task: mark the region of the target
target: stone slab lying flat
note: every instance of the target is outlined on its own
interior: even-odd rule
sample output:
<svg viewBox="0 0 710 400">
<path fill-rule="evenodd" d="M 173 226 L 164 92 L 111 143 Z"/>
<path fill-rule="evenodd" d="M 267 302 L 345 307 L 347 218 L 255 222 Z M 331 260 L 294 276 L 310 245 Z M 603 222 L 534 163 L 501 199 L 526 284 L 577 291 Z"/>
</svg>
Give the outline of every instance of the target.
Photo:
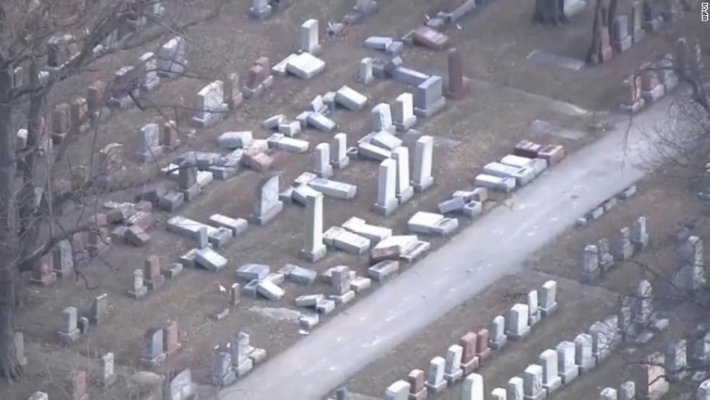
<svg viewBox="0 0 710 400">
<path fill-rule="evenodd" d="M 281 299 L 285 295 L 285 291 L 280 287 L 271 281 L 269 280 L 263 280 L 257 285 L 256 289 L 257 293 L 270 300 L 277 301 Z"/>
<path fill-rule="evenodd" d="M 367 158 L 379 161 L 383 161 L 386 159 L 391 158 L 391 152 L 385 149 L 367 142 L 362 142 L 357 145 L 358 151 L 358 155 L 363 158 Z"/>
<path fill-rule="evenodd" d="M 304 206 L 307 204 L 307 198 L 317 196 L 321 193 L 307 185 L 300 185 L 294 189 L 292 195 L 292 199 L 296 202 Z"/>
<path fill-rule="evenodd" d="M 335 102 L 340 105 L 351 111 L 358 111 L 363 109 L 367 102 L 367 98 L 366 96 L 347 86 L 343 86 L 336 92 L 335 97 Z"/>
<path fill-rule="evenodd" d="M 391 133 L 385 131 L 381 131 L 373 134 L 370 139 L 370 143 L 374 145 L 378 146 L 388 151 L 392 151 L 401 146 L 403 141 Z"/>
<path fill-rule="evenodd" d="M 478 174 L 475 179 L 475 185 L 483 187 L 495 191 L 503 192 L 508 193 L 514 190 L 516 186 L 516 179 L 509 177 L 505 178 L 488 174 Z"/>
<path fill-rule="evenodd" d="M 325 70 L 326 62 L 307 52 L 303 52 L 303 53 L 290 57 L 286 64 L 286 71 L 302 79 L 310 79 L 319 74 Z"/>
<path fill-rule="evenodd" d="M 369 249 L 371 244 L 370 240 L 366 238 L 346 230 L 340 227 L 334 226 L 324 232 L 323 237 L 323 242 L 327 245 L 354 255 L 359 255 L 364 253 Z"/>
<path fill-rule="evenodd" d="M 395 260 L 385 260 L 378 263 L 368 268 L 368 276 L 377 282 L 383 282 L 392 277 L 399 271 L 399 262 Z"/>
<path fill-rule="evenodd" d="M 357 186 L 341 182 L 320 178 L 316 178 L 309 181 L 308 185 L 312 188 L 324 194 L 324 195 L 340 199 L 350 199 L 354 198 L 357 192 Z"/>
<path fill-rule="evenodd" d="M 306 119 L 308 125 L 318 130 L 325 132 L 332 132 L 338 125 L 332 120 L 321 114 L 313 112 L 310 112 Z"/>
<path fill-rule="evenodd" d="M 269 275 L 270 271 L 270 267 L 268 265 L 258 264 L 246 264 L 236 269 L 236 275 L 237 279 L 247 282 L 254 280 L 260 281 L 265 279 Z"/>
<path fill-rule="evenodd" d="M 440 214 L 425 212 L 418 212 L 409 219 L 407 224 L 408 230 L 411 232 L 435 235 L 446 236 L 458 228 L 458 219 L 448 218 Z"/>
<path fill-rule="evenodd" d="M 230 131 L 222 134 L 218 137 L 217 142 L 219 147 L 232 150 L 234 149 L 248 147 L 251 143 L 253 139 L 252 131 Z"/>
<path fill-rule="evenodd" d="M 195 253 L 195 264 L 204 268 L 210 271 L 218 271 L 224 268 L 227 264 L 228 260 L 220 254 L 208 247 L 206 248 L 197 250 Z"/>
<path fill-rule="evenodd" d="M 286 279 L 291 282 L 304 285 L 310 285 L 314 283 L 317 278 L 317 271 L 294 265 L 289 271 L 286 276 Z"/>
<path fill-rule="evenodd" d="M 365 220 L 356 217 L 352 217 L 341 225 L 344 228 L 359 235 L 368 238 L 374 245 L 382 240 L 392 236 L 392 229 L 373 225 L 367 224 Z"/>
<path fill-rule="evenodd" d="M 230 230 L 235 237 L 246 231 L 248 224 L 247 220 L 242 218 L 235 219 L 219 214 L 214 214 L 209 217 L 209 222 L 213 224 L 218 227 L 222 227 Z"/>
</svg>

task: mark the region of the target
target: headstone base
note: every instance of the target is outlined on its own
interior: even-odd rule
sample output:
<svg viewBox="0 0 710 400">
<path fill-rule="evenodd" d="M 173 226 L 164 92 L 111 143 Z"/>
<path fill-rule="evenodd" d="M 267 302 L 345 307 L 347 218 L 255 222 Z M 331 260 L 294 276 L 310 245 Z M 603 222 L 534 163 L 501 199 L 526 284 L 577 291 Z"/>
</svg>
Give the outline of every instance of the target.
<svg viewBox="0 0 710 400">
<path fill-rule="evenodd" d="M 458 100 L 463 98 L 467 96 L 470 91 L 470 80 L 464 77 L 463 86 L 457 91 L 453 91 L 449 86 L 446 90 L 446 96 L 451 99 Z"/>
<path fill-rule="evenodd" d="M 542 390 L 537 393 L 532 395 L 524 395 L 523 398 L 525 400 L 542 400 L 546 398 L 547 396 L 547 391 L 543 390 Z"/>
<path fill-rule="evenodd" d="M 478 358 L 480 364 L 484 364 L 482 363 L 489 358 L 492 354 L 492 352 L 490 348 L 487 348 L 487 349 L 477 354 L 477 358 Z"/>
<path fill-rule="evenodd" d="M 165 277 L 162 275 L 157 275 L 159 276 L 155 276 L 153 280 L 147 280 L 145 281 L 146 287 L 150 290 L 154 291 L 160 289 L 165 283 Z"/>
<path fill-rule="evenodd" d="M 613 42 L 613 46 L 616 52 L 622 53 L 628 50 L 629 50 L 633 43 L 633 39 L 630 35 L 621 40 Z"/>
<path fill-rule="evenodd" d="M 531 327 L 536 325 L 536 324 L 540 322 L 541 318 L 541 314 L 539 311 L 531 315 L 529 315 L 528 321 L 528 325 Z"/>
<path fill-rule="evenodd" d="M 270 221 L 278 215 L 283 209 L 283 202 L 279 201 L 270 209 L 260 215 L 251 215 L 249 218 L 250 222 L 255 225 L 264 225 Z"/>
<path fill-rule="evenodd" d="M 215 112 L 203 112 L 202 115 L 195 116 L 192 118 L 192 122 L 195 127 L 201 128 L 205 128 L 213 126 L 220 122 L 225 118 L 228 108 L 227 104 L 223 104 L 223 112 L 222 110 Z"/>
<path fill-rule="evenodd" d="M 414 181 L 412 181 L 412 186 L 415 191 L 420 193 L 425 191 L 433 185 L 434 181 L 433 177 L 429 177 L 425 180 L 420 182 Z"/>
<path fill-rule="evenodd" d="M 238 377 L 242 377 L 243 376 L 250 372 L 253 368 L 253 360 L 249 358 L 248 358 L 237 365 L 234 365 L 234 369 Z"/>
<path fill-rule="evenodd" d="M 332 165 L 328 164 L 324 166 L 323 165 L 323 169 L 319 171 L 314 169 L 313 173 L 315 173 L 318 177 L 322 178 L 327 179 L 331 178 L 333 175 L 333 169 Z"/>
<path fill-rule="evenodd" d="M 147 294 L 148 290 L 147 287 L 143 286 L 139 290 L 135 291 L 131 290 L 127 291 L 128 295 L 133 298 L 135 299 L 139 299 L 143 297 Z"/>
<path fill-rule="evenodd" d="M 353 300 L 355 297 L 355 292 L 351 290 L 341 295 L 330 295 L 329 298 L 335 302 L 337 306 L 341 306 L 346 304 Z"/>
<path fill-rule="evenodd" d="M 540 310 L 542 317 L 546 317 L 552 314 L 557 310 L 558 305 L 556 302 L 547 308 L 540 307 Z"/>
<path fill-rule="evenodd" d="M 641 95 L 646 102 L 650 103 L 658 101 L 665 93 L 665 88 L 661 83 L 649 91 L 641 91 Z"/>
<path fill-rule="evenodd" d="M 575 365 L 574 366 L 570 368 L 566 371 L 562 371 L 560 372 L 560 376 L 564 385 L 566 385 L 570 384 L 573 380 L 579 376 L 579 367 Z"/>
<path fill-rule="evenodd" d="M 474 357 L 469 361 L 465 363 L 463 361 L 461 365 L 463 372 L 463 374 L 467 376 L 479 368 L 479 361 L 478 357 Z"/>
<path fill-rule="evenodd" d="M 562 386 L 562 381 L 560 377 L 556 376 L 549 382 L 545 385 L 542 386 L 547 390 L 547 395 L 551 395 L 552 391 L 553 392 Z"/>
<path fill-rule="evenodd" d="M 435 384 L 432 384 L 428 382 L 427 381 L 426 386 L 430 394 L 434 394 L 442 392 L 447 388 L 447 380 L 443 380 Z"/>
<path fill-rule="evenodd" d="M 463 370 L 459 369 L 455 373 L 451 374 L 444 374 L 444 377 L 450 387 L 456 383 L 457 383 L 463 379 Z"/>
<path fill-rule="evenodd" d="M 423 118 L 427 118 L 431 117 L 441 111 L 442 111 L 446 104 L 446 98 L 442 97 L 429 107 L 424 109 L 415 107 L 414 112 L 415 115 Z"/>
<path fill-rule="evenodd" d="M 72 343 L 79 339 L 80 334 L 80 330 L 76 327 L 74 330 L 67 332 L 58 332 L 59 338 L 61 343 L 65 345 L 71 344 Z"/>
<path fill-rule="evenodd" d="M 311 250 L 302 249 L 300 252 L 300 256 L 306 260 L 310 262 L 317 262 L 325 256 L 327 252 L 327 247 L 323 244 L 319 244 L 315 249 Z"/>
<path fill-rule="evenodd" d="M 398 201 L 400 205 L 401 205 L 411 200 L 414 194 L 414 189 L 410 186 L 405 190 L 396 195 Z"/>
<path fill-rule="evenodd" d="M 157 356 L 151 359 L 142 357 L 140 359 L 140 365 L 146 368 L 155 368 L 161 365 L 166 359 L 166 353 L 162 353 Z"/>
<path fill-rule="evenodd" d="M 516 333 L 510 331 L 506 331 L 506 337 L 510 339 L 516 341 L 520 341 L 524 340 L 526 336 L 530 333 L 531 330 L 530 327 L 526 327 L 521 331 Z"/>
<path fill-rule="evenodd" d="M 401 132 L 405 132 L 413 127 L 417 122 L 417 116 L 411 116 L 413 117 L 408 118 L 400 123 L 399 122 L 395 122 L 393 123 L 396 128 L 397 131 Z"/>
<path fill-rule="evenodd" d="M 373 211 L 383 216 L 388 216 L 391 214 L 398 208 L 399 204 L 396 198 L 386 204 L 378 204 L 376 203 L 373 207 Z"/>
<path fill-rule="evenodd" d="M 490 348 L 495 349 L 493 350 L 498 350 L 504 347 L 507 343 L 507 336 L 504 336 L 497 340 L 490 340 L 489 344 Z"/>
<path fill-rule="evenodd" d="M 426 388 L 423 389 L 416 393 L 410 393 L 408 397 L 408 400 L 426 400 L 428 397 L 428 393 Z"/>
<path fill-rule="evenodd" d="M 343 159 L 333 161 L 331 162 L 333 167 L 340 170 L 345 168 L 349 165 L 350 157 L 346 156 L 342 158 Z"/>
<path fill-rule="evenodd" d="M 249 16 L 254 19 L 261 20 L 263 20 L 269 18 L 272 14 L 272 10 L 271 5 L 268 5 L 268 4 L 261 8 L 258 8 L 250 7 L 249 12 Z"/>
</svg>

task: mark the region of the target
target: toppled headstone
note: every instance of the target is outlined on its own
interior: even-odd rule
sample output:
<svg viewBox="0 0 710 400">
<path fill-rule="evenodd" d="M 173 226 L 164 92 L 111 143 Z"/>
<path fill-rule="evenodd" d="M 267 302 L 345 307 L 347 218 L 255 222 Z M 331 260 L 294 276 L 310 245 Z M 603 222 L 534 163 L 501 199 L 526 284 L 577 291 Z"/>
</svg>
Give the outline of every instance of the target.
<svg viewBox="0 0 710 400">
<path fill-rule="evenodd" d="M 285 67 L 286 71 L 302 79 L 310 79 L 319 74 L 325 69 L 326 63 L 317 57 L 307 52 L 303 52 L 303 53 L 290 57 L 287 62 Z"/>
<path fill-rule="evenodd" d="M 446 236 L 458 228 L 458 220 L 444 217 L 443 215 L 434 213 L 424 212 L 418 212 L 409 219 L 407 224 L 408 230 L 412 232 L 419 233 Z"/>
<path fill-rule="evenodd" d="M 334 226 L 323 233 L 323 242 L 327 245 L 346 252 L 357 255 L 362 254 L 368 250 L 370 246 L 370 240 L 366 238 L 336 226 Z"/>
</svg>

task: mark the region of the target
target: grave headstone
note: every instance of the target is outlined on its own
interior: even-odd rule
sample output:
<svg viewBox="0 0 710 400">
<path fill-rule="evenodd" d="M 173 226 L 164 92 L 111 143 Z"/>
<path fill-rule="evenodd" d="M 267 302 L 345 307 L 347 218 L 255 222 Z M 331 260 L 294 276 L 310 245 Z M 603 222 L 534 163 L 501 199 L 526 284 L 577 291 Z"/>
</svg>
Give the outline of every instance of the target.
<svg viewBox="0 0 710 400">
<path fill-rule="evenodd" d="M 393 213 L 399 205 L 396 195 L 397 181 L 397 162 L 393 159 L 386 159 L 379 164 L 378 187 L 377 201 L 373 208 L 374 211 L 382 215 L 387 216 Z"/>
<path fill-rule="evenodd" d="M 177 321 L 171 320 L 166 323 L 163 334 L 164 340 L 164 351 L 167 356 L 171 356 L 181 349 L 182 345 L 179 341 L 179 329 Z"/>
<path fill-rule="evenodd" d="M 329 143 L 319 143 L 315 149 L 315 162 L 314 173 L 320 177 L 326 179 L 332 177 L 333 173 L 333 168 L 330 162 L 331 155 L 330 152 L 331 151 Z"/>
<path fill-rule="evenodd" d="M 636 399 L 635 392 L 636 394 L 635 387 L 635 383 L 632 381 L 627 381 L 620 385 L 618 392 L 619 400 L 632 400 Z"/>
<path fill-rule="evenodd" d="M 67 240 L 62 240 L 53 248 L 53 264 L 54 272 L 60 277 L 67 277 L 73 272 L 74 264 L 71 243 Z"/>
<path fill-rule="evenodd" d="M 395 104 L 393 110 L 393 123 L 397 131 L 404 132 L 412 128 L 417 121 L 417 117 L 414 113 L 413 96 L 411 93 L 403 93 L 395 99 Z"/>
<path fill-rule="evenodd" d="M 424 370 L 416 369 L 410 372 L 408 376 L 408 381 L 410 385 L 410 391 L 409 398 L 415 400 L 425 400 L 428 396 L 427 389 L 425 385 L 426 379 Z"/>
<path fill-rule="evenodd" d="M 385 395 L 385 400 L 407 400 L 411 387 L 409 383 L 403 380 L 400 380 L 390 385 L 386 390 Z"/>
<path fill-rule="evenodd" d="M 397 166 L 397 170 L 395 195 L 400 205 L 405 203 L 413 197 L 414 190 L 411 184 L 410 177 L 409 150 L 406 146 L 401 146 L 392 151 L 392 157 L 396 162 Z"/>
<path fill-rule="evenodd" d="M 517 377 L 512 377 L 507 383 L 506 387 L 508 396 L 508 400 L 524 400 L 524 382 L 523 378 Z"/>
<path fill-rule="evenodd" d="M 174 37 L 163 45 L 160 49 L 158 56 L 158 69 L 159 75 L 169 78 L 176 78 L 182 75 L 185 71 L 188 65 L 188 62 L 186 58 L 186 40 L 182 37 Z"/>
<path fill-rule="evenodd" d="M 666 379 L 671 382 L 678 382 L 684 378 L 688 373 L 687 350 L 687 341 L 683 339 L 676 342 L 667 344 L 665 351 L 665 361 Z"/>
<path fill-rule="evenodd" d="M 316 194 L 306 197 L 306 231 L 304 247 L 300 253 L 302 257 L 309 261 L 314 262 L 319 260 L 325 256 L 327 249 L 323 241 L 323 194 L 316 192 Z"/>
<path fill-rule="evenodd" d="M 635 292 L 634 303 L 632 306 L 633 322 L 642 329 L 647 328 L 651 321 L 653 312 L 653 296 L 652 287 L 649 281 L 645 280 L 642 280 L 637 287 Z"/>
<path fill-rule="evenodd" d="M 160 144 L 160 129 L 158 123 L 152 123 L 142 126 L 138 133 L 138 138 L 137 153 L 140 160 L 144 162 L 154 161 L 162 154 L 163 150 Z"/>
<path fill-rule="evenodd" d="M 428 389 L 431 394 L 439 393 L 447 388 L 447 382 L 444 378 L 445 359 L 439 356 L 432 358 L 429 367 L 428 376 L 426 385 Z"/>
<path fill-rule="evenodd" d="M 551 349 L 547 349 L 540 354 L 538 362 L 542 367 L 543 371 L 542 380 L 543 387 L 547 390 L 548 395 L 559 388 L 561 386 L 562 382 L 559 372 L 558 356 L 556 351 Z"/>
<path fill-rule="evenodd" d="M 337 169 L 342 169 L 348 166 L 350 160 L 347 154 L 347 135 L 341 132 L 334 135 L 331 145 L 330 162 L 333 167 Z"/>
<path fill-rule="evenodd" d="M 72 400 L 89 400 L 88 385 L 89 385 L 88 378 L 88 373 L 83 370 L 76 370 L 70 375 L 71 384 Z"/>
<path fill-rule="evenodd" d="M 130 296 L 137 299 L 141 298 L 147 294 L 148 289 L 144 284 L 144 274 L 142 269 L 136 269 L 133 273 L 132 288 L 127 292 Z"/>
<path fill-rule="evenodd" d="M 141 84 L 142 90 L 151 91 L 157 88 L 160 83 L 160 78 L 158 74 L 158 61 L 154 53 L 148 52 L 140 56 L 139 60 L 141 67 L 141 73 L 142 75 Z"/>
<path fill-rule="evenodd" d="M 414 97 L 414 114 L 423 118 L 429 118 L 442 110 L 446 104 L 446 100 L 443 96 L 443 81 L 441 77 L 435 75 L 430 77 L 416 87 Z"/>
<path fill-rule="evenodd" d="M 696 393 L 696 400 L 706 400 L 710 399 L 710 380 L 704 380 L 698 387 Z"/>
<path fill-rule="evenodd" d="M 319 43 L 319 27 L 318 20 L 314 19 L 309 19 L 302 24 L 301 29 L 301 51 L 309 53 L 313 55 L 319 55 L 322 49 Z"/>
<path fill-rule="evenodd" d="M 192 121 L 197 127 L 209 127 L 214 125 L 224 119 L 229 109 L 229 105 L 225 102 L 224 93 L 224 82 L 220 80 L 215 80 L 204 87 L 197 93 L 197 101 L 196 105 L 197 111 Z"/>
<path fill-rule="evenodd" d="M 545 389 L 543 386 L 543 366 L 533 364 L 528 366 L 523 373 L 523 387 L 524 397 L 527 399 L 540 399 L 544 398 Z"/>
<path fill-rule="evenodd" d="M 267 223 L 277 216 L 283 209 L 283 202 L 279 200 L 279 186 L 280 174 L 270 174 L 262 179 L 258 184 L 256 190 L 256 196 L 257 200 L 254 206 L 253 212 L 250 218 L 250 222 L 257 225 L 263 225 Z"/>
<path fill-rule="evenodd" d="M 620 15 L 615 18 L 612 24 L 612 33 L 613 37 L 612 43 L 615 50 L 620 53 L 626 51 L 630 48 L 633 43 L 633 37 L 629 34 L 629 30 L 628 15 Z"/>
<path fill-rule="evenodd" d="M 76 341 L 79 337 L 80 332 L 77 326 L 77 311 L 76 307 L 66 307 L 62 313 L 62 328 L 59 332 L 59 337 L 63 344 L 69 344 Z"/>
<path fill-rule="evenodd" d="M 507 340 L 505 323 L 505 317 L 498 315 L 493 320 L 490 326 L 489 333 L 490 331 L 490 337 L 489 344 L 491 348 L 498 350 L 502 348 L 506 344 Z"/>
<path fill-rule="evenodd" d="M 424 191 L 433 185 L 434 181 L 432 174 L 433 152 L 433 137 L 425 135 L 416 140 L 415 146 L 414 165 L 412 181 L 412 185 L 415 191 L 422 192 Z"/>
<path fill-rule="evenodd" d="M 576 347 L 574 342 L 564 341 L 557 345 L 556 349 L 558 361 L 557 365 L 559 374 L 563 384 L 567 385 L 573 381 L 579 374 L 579 368 L 576 362 Z"/>
<path fill-rule="evenodd" d="M 465 79 L 463 71 L 463 64 L 461 52 L 456 48 L 451 48 L 448 53 L 448 95 L 455 99 L 459 99 L 465 96 L 468 90 L 468 83 Z"/>
<path fill-rule="evenodd" d="M 450 386 L 459 381 L 463 378 L 463 371 L 461 368 L 461 364 L 463 349 L 460 345 L 453 345 L 448 348 L 446 353 L 445 364 L 445 369 L 444 376 L 449 386 Z"/>
<path fill-rule="evenodd" d="M 371 112 L 372 124 L 372 131 L 376 133 L 383 131 L 392 133 L 395 129 L 392 119 L 392 115 L 390 105 L 385 103 L 381 103 L 374 106 Z"/>
<path fill-rule="evenodd" d="M 191 369 L 185 369 L 180 372 L 170 379 L 165 381 L 166 387 L 163 391 L 163 395 L 167 397 L 163 400 L 192 400 L 196 395 L 196 390 L 195 385 L 192 379 Z"/>
<path fill-rule="evenodd" d="M 114 366 L 114 353 L 108 352 L 100 357 L 100 369 L 101 367 L 100 384 L 104 387 L 108 387 L 112 385 L 116 380 L 116 376 Z"/>
<path fill-rule="evenodd" d="M 99 325 L 105 320 L 108 315 L 109 309 L 108 301 L 108 297 L 107 293 L 103 293 L 95 298 L 92 304 L 91 311 L 90 315 L 91 321 L 94 325 Z"/>
<path fill-rule="evenodd" d="M 166 357 L 164 350 L 164 333 L 163 329 L 156 329 L 152 328 L 147 330 L 143 339 L 143 345 L 140 358 L 141 364 L 147 367 L 153 368 L 163 363 Z"/>
<path fill-rule="evenodd" d="M 518 303 L 513 306 L 510 310 L 509 317 L 507 321 L 506 334 L 507 337 L 513 340 L 522 340 L 530 332 L 529 319 L 529 310 L 527 305 Z"/>
<path fill-rule="evenodd" d="M 232 355 L 229 350 L 224 350 L 219 346 L 213 347 L 212 364 L 212 383 L 217 386 L 222 387 L 230 385 L 236 381 L 235 371 L 233 367 L 233 362 Z"/>
<path fill-rule="evenodd" d="M 144 275 L 145 282 L 149 290 L 158 290 L 164 285 L 165 281 L 165 277 L 162 275 L 159 256 L 155 255 L 151 255 L 145 260 L 144 267 Z"/>
<path fill-rule="evenodd" d="M 647 221 L 645 216 L 641 216 L 634 222 L 631 236 L 631 240 L 637 252 L 645 249 L 648 245 L 649 239 L 649 235 L 647 231 Z"/>
<path fill-rule="evenodd" d="M 539 309 L 538 294 L 537 290 L 533 290 L 528 293 L 527 299 L 527 303 L 529 312 L 528 322 L 531 327 L 535 325 L 540 321 L 541 317 L 541 313 Z"/>
<path fill-rule="evenodd" d="M 584 250 L 583 258 L 582 263 L 582 280 L 587 283 L 592 283 L 599 279 L 601 272 L 599 264 L 599 251 L 597 246 L 593 245 L 587 245 Z"/>
<path fill-rule="evenodd" d="M 253 18 L 258 20 L 262 20 L 267 18 L 272 15 L 272 6 L 269 4 L 269 0 L 252 0 L 252 5 L 249 10 L 249 15 Z"/>
<path fill-rule="evenodd" d="M 483 377 L 478 374 L 472 373 L 465 378 L 462 387 L 462 393 L 461 400 L 484 400 L 484 386 Z"/>
<path fill-rule="evenodd" d="M 359 64 L 358 77 L 358 82 L 362 83 L 365 85 L 369 85 L 374 81 L 373 68 L 373 61 L 370 57 L 366 57 L 361 60 Z"/>
<path fill-rule="evenodd" d="M 581 333 L 575 337 L 574 341 L 575 347 L 575 361 L 581 374 L 592 369 L 596 366 L 596 361 L 593 356 L 593 340 L 591 335 L 585 333 Z"/>
<path fill-rule="evenodd" d="M 540 305 L 539 309 L 543 317 L 545 317 L 551 314 L 556 310 L 557 306 L 556 298 L 557 286 L 557 282 L 553 280 L 549 280 L 544 283 L 540 292 Z"/>
<path fill-rule="evenodd" d="M 634 373 L 637 398 L 645 399 L 646 398 L 656 399 L 661 398 L 669 392 L 669 385 L 666 379 L 666 372 L 664 366 L 664 357 L 661 353 L 657 352 L 648 356 L 647 363 L 635 365 L 635 369 Z"/>
</svg>

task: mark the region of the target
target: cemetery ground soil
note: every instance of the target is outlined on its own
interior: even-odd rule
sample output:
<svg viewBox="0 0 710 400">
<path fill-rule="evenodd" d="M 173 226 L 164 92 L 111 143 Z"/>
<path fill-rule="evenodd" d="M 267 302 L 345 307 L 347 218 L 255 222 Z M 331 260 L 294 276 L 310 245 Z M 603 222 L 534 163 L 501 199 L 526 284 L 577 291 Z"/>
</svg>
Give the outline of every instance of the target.
<svg viewBox="0 0 710 400">
<path fill-rule="evenodd" d="M 45 390 L 60 400 L 70 368 L 94 368 L 97 354 L 114 351 L 119 375 L 134 371 L 144 330 L 176 318 L 180 325 L 183 350 L 169 361 L 166 368 L 191 367 L 197 381 L 206 382 L 212 348 L 238 329 L 251 333 L 253 343 L 274 355 L 299 339 L 297 324 L 264 317 L 252 310 L 269 307 L 296 310 L 292 299 L 301 294 L 328 291 L 322 283 L 308 289 L 285 283 L 286 297 L 278 303 L 244 298 L 227 319 L 216 323 L 207 316 L 226 307 L 226 296 L 218 291 L 218 284 L 228 287 L 234 280 L 234 268 L 249 262 L 266 263 L 277 269 L 287 262 L 298 262 L 297 254 L 302 242 L 304 216 L 299 206 L 289 205 L 275 221 L 264 227 L 251 226 L 244 236 L 236 239 L 224 252 L 231 262 L 220 274 L 190 269 L 162 290 L 138 302 L 125 296 L 134 268 L 141 268 L 147 255 L 158 254 L 166 266 L 194 245 L 166 231 L 162 223 L 171 216 L 156 211 L 158 222 L 148 248 L 133 248 L 117 243 L 101 259 L 82 270 L 88 281 L 65 279 L 48 288 L 30 287 L 31 301 L 20 313 L 18 324 L 26 333 L 29 361 L 26 376 L 13 386 L 0 382 L 0 393 L 11 399 L 23 399 L 36 390 Z M 435 210 L 435 205 L 455 190 L 469 188 L 479 167 L 510 152 L 514 144 L 522 138 L 565 144 L 570 153 L 594 138 L 592 131 L 578 142 L 530 134 L 529 124 L 537 118 L 570 128 L 584 130 L 591 118 L 574 118 L 551 110 L 550 104 L 523 91 L 571 102 L 587 109 L 607 110 L 615 106 L 622 76 L 665 46 L 662 38 L 649 38 L 608 66 L 573 72 L 524 61 L 528 53 L 544 44 L 544 50 L 581 58 L 588 47 L 589 12 L 562 28 L 539 27 L 530 22 L 532 4 L 522 8 L 513 0 L 496 0 L 462 22 L 462 29 L 449 32 L 464 55 L 467 75 L 494 85 L 474 85 L 468 99 L 450 102 L 444 112 L 428 121 L 420 121 L 417 128 L 440 139 L 434 155 L 435 186 L 384 220 L 369 211 L 376 194 L 376 162 L 357 161 L 333 178 L 358 185 L 358 196 L 352 201 L 325 200 L 325 228 L 339 224 L 354 215 L 403 233 L 406 220 L 417 210 Z M 226 130 L 253 130 L 257 139 L 269 136 L 259 123 L 267 117 L 281 112 L 292 118 L 303 110 L 314 96 L 347 84 L 371 97 L 367 109 L 357 113 L 337 111 L 332 116 L 351 144 L 368 132 L 370 107 L 381 101 L 389 102 L 408 88 L 391 80 L 364 87 L 354 82 L 359 59 L 374 54 L 363 49 L 362 42 L 368 35 L 402 35 L 422 22 L 425 14 L 433 15 L 435 10 L 451 8 L 453 1 L 434 2 L 394 0 L 380 3 L 380 12 L 342 38 L 324 41 L 323 59 L 329 63 L 324 74 L 310 81 L 276 77 L 274 87 L 261 98 L 247 102 L 223 123 L 186 138 L 178 153 L 191 149 L 215 151 L 215 138 Z M 260 55 L 268 55 L 274 64 L 297 48 L 298 26 L 309 17 L 320 19 L 322 33 L 327 22 L 339 19 L 350 7 L 345 2 L 308 0 L 298 2 L 282 15 L 258 24 L 245 18 L 246 5 L 232 5 L 215 20 L 192 29 L 189 59 L 194 72 L 206 79 L 183 78 L 162 84 L 144 105 L 162 105 L 164 115 L 177 119 L 182 133 L 186 132 L 191 111 L 169 106 L 191 105 L 191 97 L 209 80 L 219 78 L 220 72 L 241 72 L 243 80 L 250 63 Z M 246 171 L 228 182 L 214 182 L 198 200 L 183 207 L 177 214 L 204 221 L 213 213 L 247 218 L 253 202 L 253 187 L 261 175 Z M 97 130 L 96 150 L 113 141 L 124 144 L 126 157 L 123 179 L 138 185 L 156 174 L 156 164 L 135 165 L 136 130 L 161 114 L 149 107 L 144 112 L 136 108 L 118 112 Z M 56 337 L 62 308 L 75 305 L 85 315 L 94 296 L 108 292 L 112 309 L 110 318 L 69 348 L 58 347 Z M 133 64 L 141 52 L 154 50 L 156 43 L 134 51 L 117 53 L 99 63 L 95 69 L 67 82 L 54 93 L 54 103 L 85 95 L 86 86 L 95 79 L 106 79 L 122 65 Z M 402 56 L 407 66 L 446 76 L 446 53 L 412 48 Z M 282 171 L 282 188 L 313 165 L 312 156 L 276 152 L 274 170 Z M 66 174 L 67 166 L 86 165 L 93 134 L 76 138 L 57 170 Z M 311 266 L 319 270 L 345 263 L 364 275 L 367 260 L 331 251 L 325 260 Z M 108 199 L 132 202 L 133 192 L 125 191 L 102 197 L 93 207 Z M 330 135 L 309 130 L 304 136 L 313 145 L 330 139 Z M 114 394 L 93 389 L 96 398 L 122 398 L 120 380 Z M 175 155 L 169 155 L 157 161 L 164 167 Z M 448 151 L 446 138 L 461 143 Z M 433 246 L 444 244 L 445 240 L 431 239 Z M 72 216 L 79 212 L 68 207 L 66 214 Z"/>
<path fill-rule="evenodd" d="M 586 227 L 574 229 L 529 257 L 526 263 L 529 268 L 523 273 L 507 276 L 467 302 L 457 307 L 419 333 L 366 367 L 345 383 L 352 392 L 378 397 L 382 395 L 389 384 L 406 377 L 411 370 L 416 368 L 427 371 L 429 360 L 438 355 L 443 357 L 449 345 L 456 344 L 465 332 L 485 328 L 496 315 L 506 315 L 511 306 L 518 302 L 525 303 L 528 292 L 541 286 L 546 280 L 555 279 L 558 283 L 558 311 L 534 327 L 524 342 L 510 342 L 501 352 L 494 352 L 491 360 L 477 372 L 484 376 L 485 394 L 497 387 L 504 387 L 509 378 L 521 375 L 526 366 L 536 362 L 540 353 L 564 340 L 572 341 L 577 334 L 587 331 L 592 323 L 618 311 L 620 295 L 644 278 L 653 282 L 654 294 L 660 299 L 656 304 L 663 317 L 670 317 L 671 327 L 632 354 L 614 353 L 604 364 L 588 374 L 582 375 L 569 386 L 555 392 L 551 398 L 569 400 L 593 397 L 606 386 L 615 387 L 632 378 L 632 363 L 652 351 L 661 351 L 667 341 L 688 337 L 696 325 L 707 318 L 707 314 L 692 304 L 671 299 L 668 279 L 679 263 L 675 243 L 678 229 L 692 220 L 696 225 L 693 234 L 707 238 L 710 228 L 706 221 L 707 206 L 690 194 L 683 184 L 655 174 L 639 182 L 637 195 Z M 640 215 L 647 215 L 651 243 L 648 249 L 610 271 L 594 287 L 580 283 L 580 261 L 582 247 L 603 237 L 613 240 L 619 228 L 630 225 Z M 692 393 L 698 383 L 687 382 L 671 386 L 674 393 Z M 433 398 L 451 400 L 460 398 L 460 384 Z"/>
</svg>

